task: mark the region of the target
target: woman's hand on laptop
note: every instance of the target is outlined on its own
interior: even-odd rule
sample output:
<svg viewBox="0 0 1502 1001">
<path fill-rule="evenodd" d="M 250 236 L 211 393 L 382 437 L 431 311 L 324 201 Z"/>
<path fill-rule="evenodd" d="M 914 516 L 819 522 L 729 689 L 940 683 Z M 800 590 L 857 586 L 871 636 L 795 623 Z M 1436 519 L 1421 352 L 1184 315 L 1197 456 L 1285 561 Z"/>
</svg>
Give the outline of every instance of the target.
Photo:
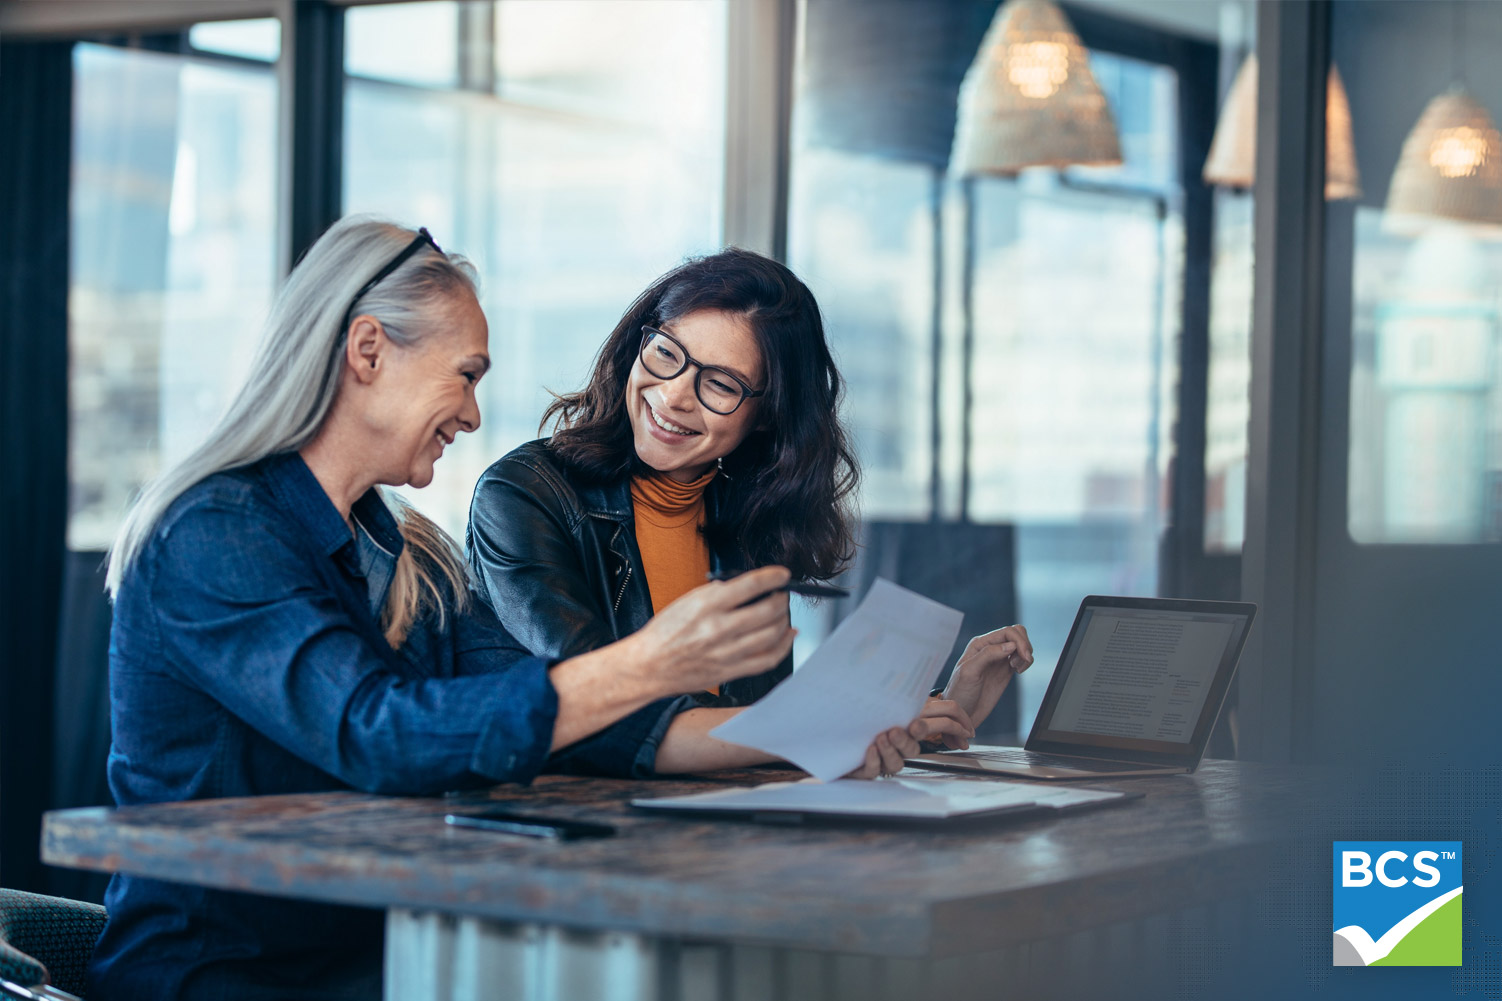
<svg viewBox="0 0 1502 1001">
<path fill-rule="evenodd" d="M 1034 658 L 1032 645 L 1023 626 L 1012 625 L 972 638 L 958 661 L 943 695 L 943 699 L 955 702 L 967 715 L 973 727 L 979 726 L 994 708 L 1014 674 L 1020 673 L 1032 665 Z"/>
</svg>

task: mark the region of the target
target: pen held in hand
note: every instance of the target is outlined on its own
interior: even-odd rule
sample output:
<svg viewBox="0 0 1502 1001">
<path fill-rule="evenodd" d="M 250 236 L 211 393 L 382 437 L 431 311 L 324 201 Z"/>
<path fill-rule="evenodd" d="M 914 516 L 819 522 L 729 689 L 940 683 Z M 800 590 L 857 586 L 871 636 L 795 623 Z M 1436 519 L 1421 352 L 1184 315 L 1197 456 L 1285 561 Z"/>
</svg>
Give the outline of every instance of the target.
<svg viewBox="0 0 1502 1001">
<path fill-rule="evenodd" d="M 838 586 L 818 583 L 793 581 L 781 587 L 772 589 L 767 592 L 785 591 L 795 594 L 811 597 L 822 597 L 841 598 L 849 596 L 849 590 Z M 716 571 L 707 575 L 710 581 L 725 581 L 738 577 L 739 573 Z"/>
</svg>

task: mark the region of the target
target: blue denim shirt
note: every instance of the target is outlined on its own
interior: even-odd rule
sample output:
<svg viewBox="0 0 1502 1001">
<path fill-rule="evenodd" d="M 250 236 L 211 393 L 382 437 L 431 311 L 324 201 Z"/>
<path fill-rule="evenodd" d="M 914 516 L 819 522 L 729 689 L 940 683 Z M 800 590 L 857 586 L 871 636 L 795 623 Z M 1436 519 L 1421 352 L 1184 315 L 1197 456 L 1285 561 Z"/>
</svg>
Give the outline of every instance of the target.
<svg viewBox="0 0 1502 1001">
<path fill-rule="evenodd" d="M 107 771 L 119 805 L 345 789 L 421 795 L 500 782 L 529 782 L 547 762 L 557 704 L 546 662 L 526 652 L 483 605 L 417 622 L 399 652 L 386 643 L 377 616 L 402 540 L 395 519 L 372 490 L 351 511 L 367 540 L 356 538 L 298 454 L 285 454 L 208 478 L 183 494 L 162 517 L 117 591 L 110 648 L 113 741 Z M 117 874 L 106 895 L 110 916 L 90 970 L 90 995 L 108 998 L 340 998 L 367 996 L 379 987 L 381 916 L 376 912 L 224 892 Z M 581 767 L 602 774 L 648 774 L 661 734 L 661 705 L 654 704 L 568 751 Z"/>
</svg>

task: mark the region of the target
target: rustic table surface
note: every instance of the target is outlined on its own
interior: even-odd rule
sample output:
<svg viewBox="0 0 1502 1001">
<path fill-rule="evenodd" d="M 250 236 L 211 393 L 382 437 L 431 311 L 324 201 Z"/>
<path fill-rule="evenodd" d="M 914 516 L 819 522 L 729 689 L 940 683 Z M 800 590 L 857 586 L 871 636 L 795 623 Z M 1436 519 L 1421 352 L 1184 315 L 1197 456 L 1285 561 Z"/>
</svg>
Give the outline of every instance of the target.
<svg viewBox="0 0 1502 1001">
<path fill-rule="evenodd" d="M 180 882 L 315 900 L 568 926 L 874 955 L 939 957 L 994 949 L 1234 896 L 1263 875 L 1304 806 L 1308 785 L 1294 769 L 1213 761 L 1194 774 L 1119 780 L 1095 785 L 1144 792 L 1145 798 L 1072 816 L 933 829 L 769 825 L 738 820 L 665 817 L 635 810 L 628 800 L 788 778 L 788 772 L 756 770 L 647 782 L 547 776 L 528 789 L 511 785 L 439 798 L 397 798 L 351 793 L 311 794 L 53 812 L 45 820 L 42 855 L 49 864 L 143 875 Z M 442 815 L 505 804 L 524 812 L 605 821 L 619 828 L 616 837 L 558 843 L 446 826 Z"/>
</svg>

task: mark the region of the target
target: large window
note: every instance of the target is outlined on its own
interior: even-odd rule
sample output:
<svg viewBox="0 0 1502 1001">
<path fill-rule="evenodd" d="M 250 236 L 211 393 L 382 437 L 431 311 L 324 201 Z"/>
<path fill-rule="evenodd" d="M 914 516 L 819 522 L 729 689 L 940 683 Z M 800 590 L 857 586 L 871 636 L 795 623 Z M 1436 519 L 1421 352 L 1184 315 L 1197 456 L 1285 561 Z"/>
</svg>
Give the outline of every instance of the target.
<svg viewBox="0 0 1502 1001">
<path fill-rule="evenodd" d="M 811 142 L 798 148 L 790 209 L 790 264 L 815 294 L 823 311 L 828 339 L 848 388 L 844 416 L 852 429 L 863 473 L 862 514 L 870 519 L 922 519 L 930 515 L 933 454 L 933 324 L 936 292 L 933 280 L 935 227 L 934 204 L 942 179 L 928 166 L 822 148 Z"/>
<path fill-rule="evenodd" d="M 413 493 L 414 502 L 451 532 L 463 534 L 474 484 L 488 464 L 538 434 L 538 421 L 551 396 L 582 386 L 596 352 L 626 307 L 651 280 L 689 255 L 717 250 L 722 242 L 726 13 L 724 2 L 503 0 L 496 3 L 420 3 L 351 8 L 347 14 L 345 208 L 428 227 L 443 247 L 467 255 L 480 271 L 494 366 L 481 385 L 482 427 L 450 448 L 431 486 Z"/>
<path fill-rule="evenodd" d="M 75 100 L 70 299 L 69 547 L 78 551 L 107 548 L 129 503 L 143 482 L 196 445 L 221 410 L 248 365 L 276 279 L 275 268 L 277 86 L 271 63 L 255 61 L 254 53 L 276 58 L 277 21 L 218 23 L 203 39 L 206 49 L 240 45 L 242 59 L 228 60 L 199 55 L 80 44 L 74 49 Z"/>
<path fill-rule="evenodd" d="M 1172 446 L 1179 310 L 1182 293 L 1182 225 L 1178 205 L 1176 75 L 1172 69 L 1095 51 L 1090 60 L 1119 124 L 1125 162 L 1118 168 L 1026 172 L 1018 181 L 988 180 L 977 183 L 977 232 L 972 290 L 976 344 L 969 377 L 973 396 L 970 515 L 978 521 L 1005 521 L 1018 525 L 1017 576 L 1019 611 L 1033 638 L 1039 666 L 1019 679 L 1020 725 L 1025 731 L 1039 705 L 1084 593 L 1155 594 L 1158 588 L 1158 547 Z"/>
<path fill-rule="evenodd" d="M 931 559 L 958 569 L 979 561 L 1015 560 L 1016 614 L 1032 631 L 1039 666 L 1022 677 L 1014 724 L 1025 729 L 1036 710 L 1083 593 L 1152 594 L 1158 587 L 1158 546 L 1171 459 L 1184 234 L 1179 211 L 1176 75 L 1173 69 L 1101 52 L 1091 62 L 1118 122 L 1126 162 L 1113 169 L 1027 170 L 1019 177 L 960 180 L 947 176 L 948 136 L 930 136 L 929 118 L 906 106 L 886 120 L 858 115 L 860 102 L 911 102 L 933 84 L 934 116 L 944 107 L 937 84 L 945 62 L 971 52 L 924 60 L 925 39 L 908 46 L 903 33 L 916 29 L 900 3 L 862 7 L 809 1 L 794 149 L 789 261 L 818 295 L 849 391 L 847 412 L 863 464 L 862 514 L 870 522 L 962 521 L 1015 526 L 1012 552 L 931 554 Z M 912 78 L 891 93 L 880 90 L 883 73 Z M 975 579 L 997 580 L 991 569 L 976 568 Z M 853 99 L 867 85 L 877 92 Z"/>
<path fill-rule="evenodd" d="M 722 243 L 726 8 L 725 2 L 501 0 L 494 2 L 425 2 L 351 8 L 346 14 L 344 208 L 429 228 L 445 248 L 469 256 L 480 272 L 495 366 L 482 385 L 483 427 L 452 448 L 434 483 L 414 499 L 449 531 L 462 536 L 472 486 L 488 463 L 535 435 L 550 394 L 578 388 L 614 322 L 642 287 L 689 255 L 716 250 Z M 197 444 L 228 402 L 248 364 L 276 286 L 279 23 L 266 19 L 210 23 L 122 47 L 90 43 L 77 46 L 71 297 L 70 548 L 104 549 L 141 484 Z"/>
</svg>

